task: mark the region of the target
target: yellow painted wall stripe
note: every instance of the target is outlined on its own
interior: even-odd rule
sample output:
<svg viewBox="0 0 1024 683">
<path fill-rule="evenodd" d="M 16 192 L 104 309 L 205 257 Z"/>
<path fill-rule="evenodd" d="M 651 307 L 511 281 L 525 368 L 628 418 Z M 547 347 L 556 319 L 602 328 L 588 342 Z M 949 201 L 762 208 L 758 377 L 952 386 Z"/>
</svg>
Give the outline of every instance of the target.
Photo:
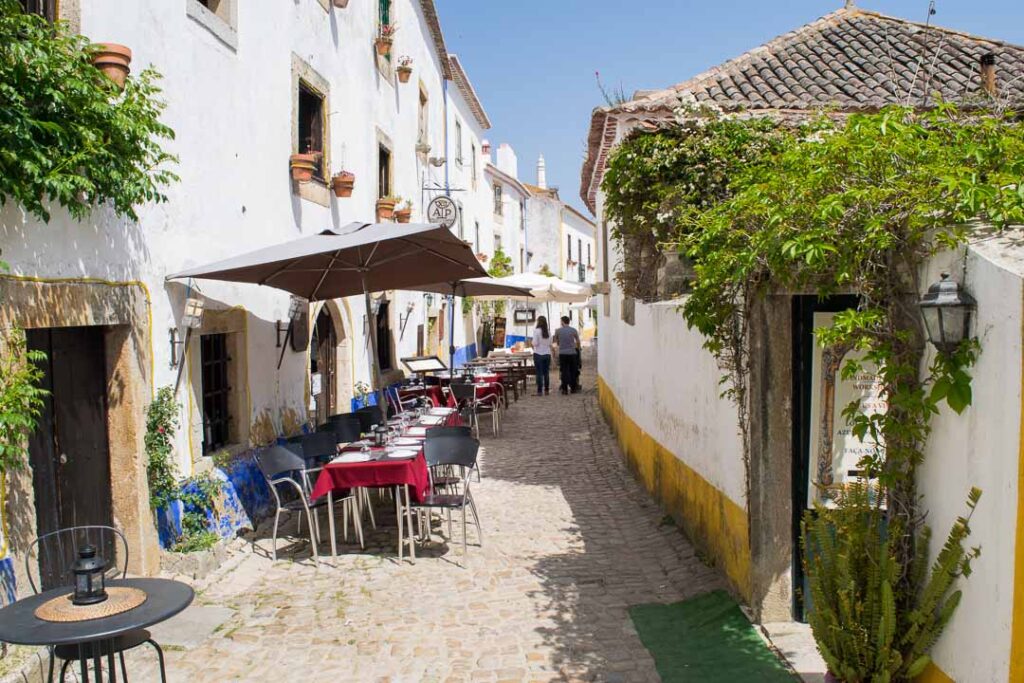
<svg viewBox="0 0 1024 683">
<path fill-rule="evenodd" d="M 1011 644 L 1008 681 L 1024 681 L 1024 396 L 1022 396 L 1020 434 L 1018 452 L 1017 513 L 1014 558 L 1014 587 L 1012 608 Z M 1024 370 L 1022 370 L 1022 381 L 1024 381 Z"/>
<path fill-rule="evenodd" d="M 748 603 L 751 599 L 751 562 L 748 521 L 746 511 L 644 431 L 630 418 L 603 379 L 598 376 L 599 403 L 615 434 L 630 467 L 647 490 L 680 525 L 690 539 L 727 577 L 737 591 Z"/>
</svg>

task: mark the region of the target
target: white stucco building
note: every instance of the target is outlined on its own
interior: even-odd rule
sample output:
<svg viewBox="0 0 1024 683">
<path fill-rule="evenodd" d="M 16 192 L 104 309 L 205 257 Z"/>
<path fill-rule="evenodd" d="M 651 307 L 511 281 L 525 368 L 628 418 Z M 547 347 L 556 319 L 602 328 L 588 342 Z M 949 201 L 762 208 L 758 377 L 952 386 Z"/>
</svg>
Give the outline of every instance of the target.
<svg viewBox="0 0 1024 683">
<path fill-rule="evenodd" d="M 57 372 L 87 360 L 87 350 L 105 371 L 91 389 L 106 399 L 80 430 L 95 432 L 99 441 L 87 454 L 67 445 L 69 460 L 97 460 L 80 482 L 96 484 L 100 499 L 92 523 L 116 523 L 130 538 L 133 573 L 155 573 L 159 559 L 148 501 L 144 450 L 145 410 L 157 388 L 180 382 L 181 427 L 177 435 L 178 466 L 184 475 L 210 468 L 213 452 L 242 453 L 335 412 L 350 411 L 356 382 L 370 380 L 365 314 L 361 298 L 310 304 L 301 310 L 295 347 L 283 344 L 290 297 L 270 288 L 208 281 L 167 282 L 167 274 L 353 222 L 374 222 L 378 198 L 398 195 L 411 203 L 413 221 L 419 221 L 431 196 L 450 191 L 464 207 L 461 234 L 470 241 L 475 223 L 491 239 L 491 189 L 484 175 L 484 133 L 491 125 L 461 62 L 448 52 L 433 0 L 382 0 L 337 7 L 328 0 L 258 3 L 235 0 L 140 0 L 116 5 L 102 0 L 61 0 L 58 14 L 92 41 L 121 43 L 133 49 L 133 73 L 151 64 L 163 75 L 164 122 L 177 134 L 166 150 L 178 156 L 181 181 L 167 188 L 168 203 L 138 207 L 138 223 L 117 218 L 103 206 L 79 223 L 60 210 L 43 226 L 9 202 L 0 211 L 0 245 L 11 272 L 0 277 L 0 320 L 30 329 L 30 344 L 73 351 L 51 354 Z M 401 377 L 401 357 L 447 348 L 443 298 L 407 292 L 379 293 L 386 380 Z M 37 520 L 32 510 L 35 494 L 53 483 L 33 459 L 33 471 L 11 483 L 22 505 L 12 537 L 21 539 L 84 520 L 63 518 L 56 508 L 51 519 Z M 290 176 L 289 155 L 314 151 L 322 154 L 313 182 L 297 183 Z M 203 323 L 184 345 L 183 308 L 187 296 L 198 296 L 205 304 Z M 398 24 L 390 57 L 380 56 L 373 45 L 381 24 Z M 356 175 L 351 197 L 335 197 L 329 179 L 343 169 Z M 400 56 L 412 59 L 412 78 L 401 83 L 395 68 Z M 65 387 L 55 387 L 54 405 L 83 400 Z M 461 348 L 472 345 L 472 329 L 458 323 L 455 342 Z"/>
</svg>

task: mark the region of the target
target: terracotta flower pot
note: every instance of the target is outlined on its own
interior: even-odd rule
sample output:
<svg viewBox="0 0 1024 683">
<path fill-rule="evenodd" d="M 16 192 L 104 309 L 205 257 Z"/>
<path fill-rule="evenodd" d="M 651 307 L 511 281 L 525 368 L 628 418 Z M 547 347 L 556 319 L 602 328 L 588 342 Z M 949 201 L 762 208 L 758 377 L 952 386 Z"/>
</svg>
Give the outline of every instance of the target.
<svg viewBox="0 0 1024 683">
<path fill-rule="evenodd" d="M 349 4 L 349 0 L 333 0 L 334 7 L 342 9 L 346 8 Z"/>
<path fill-rule="evenodd" d="M 413 71 L 411 67 L 403 67 L 401 66 L 396 69 L 399 81 L 402 83 L 407 83 L 410 79 L 412 72 Z"/>
<path fill-rule="evenodd" d="M 319 155 L 315 154 L 294 154 L 290 156 L 290 166 L 292 178 L 299 182 L 309 182 L 312 178 L 315 171 L 317 162 Z"/>
<path fill-rule="evenodd" d="M 96 46 L 99 48 L 92 58 L 92 63 L 120 89 L 123 89 L 126 79 L 130 72 L 129 65 L 132 58 L 132 50 L 126 46 L 112 43 L 101 43 Z"/>
<path fill-rule="evenodd" d="M 383 221 L 390 220 L 394 217 L 394 212 L 396 201 L 389 199 L 378 199 L 376 206 L 378 221 Z"/>
<path fill-rule="evenodd" d="M 355 175 L 350 172 L 343 171 L 332 177 L 332 188 L 336 196 L 340 198 L 351 196 L 354 187 Z"/>
<path fill-rule="evenodd" d="M 411 219 L 411 209 L 402 209 L 394 212 L 394 216 L 398 223 L 409 223 Z"/>
<path fill-rule="evenodd" d="M 393 43 L 393 38 L 381 36 L 376 39 L 375 44 L 377 53 L 382 56 L 386 56 L 390 54 Z"/>
</svg>

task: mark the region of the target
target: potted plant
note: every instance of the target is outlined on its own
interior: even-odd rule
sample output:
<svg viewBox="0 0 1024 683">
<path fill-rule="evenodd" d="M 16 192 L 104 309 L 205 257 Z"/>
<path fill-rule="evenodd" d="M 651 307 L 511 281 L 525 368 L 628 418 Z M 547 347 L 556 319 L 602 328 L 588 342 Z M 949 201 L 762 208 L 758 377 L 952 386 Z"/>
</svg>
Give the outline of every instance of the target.
<svg viewBox="0 0 1024 683">
<path fill-rule="evenodd" d="M 381 56 L 388 56 L 391 51 L 394 39 L 394 35 L 397 30 L 397 25 L 393 23 L 382 24 L 379 29 L 375 44 L 377 53 Z"/>
<path fill-rule="evenodd" d="M 123 89 L 127 77 L 130 71 L 129 67 L 132 57 L 131 49 L 123 45 L 111 43 L 101 43 L 94 46 L 96 50 L 92 56 L 92 63 L 120 89 Z"/>
<path fill-rule="evenodd" d="M 342 9 L 346 8 L 349 4 L 349 0 L 333 0 L 334 7 Z"/>
<path fill-rule="evenodd" d="M 290 167 L 293 180 L 300 182 L 310 182 L 316 170 L 321 153 L 315 152 L 313 153 L 306 153 L 294 154 L 290 156 Z"/>
<path fill-rule="evenodd" d="M 401 208 L 395 211 L 395 218 L 398 223 L 409 223 L 411 218 L 412 208 L 412 202 L 409 200 L 404 200 L 401 204 Z"/>
<path fill-rule="evenodd" d="M 486 253 L 481 252 L 476 254 L 476 257 L 478 261 L 482 263 L 486 263 L 488 261 L 489 257 Z"/>
<path fill-rule="evenodd" d="M 383 221 L 390 220 L 393 218 L 395 206 L 397 202 L 397 198 L 388 196 L 386 197 L 382 197 L 377 200 L 376 207 L 378 221 Z"/>
<path fill-rule="evenodd" d="M 342 198 L 351 196 L 354 186 L 355 174 L 344 170 L 342 170 L 332 178 L 332 188 L 336 197 Z"/>
<path fill-rule="evenodd" d="M 403 56 L 399 58 L 396 69 L 399 81 L 402 83 L 407 83 L 410 79 L 413 70 L 412 66 L 413 62 L 412 58 L 408 56 Z"/>
</svg>

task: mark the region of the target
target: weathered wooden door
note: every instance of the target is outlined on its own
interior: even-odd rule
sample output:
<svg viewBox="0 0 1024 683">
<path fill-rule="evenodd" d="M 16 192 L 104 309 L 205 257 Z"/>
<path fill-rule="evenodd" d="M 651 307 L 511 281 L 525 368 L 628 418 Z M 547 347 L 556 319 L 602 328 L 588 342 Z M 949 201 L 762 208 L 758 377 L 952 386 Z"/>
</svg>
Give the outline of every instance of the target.
<svg viewBox="0 0 1024 683">
<path fill-rule="evenodd" d="M 315 384 L 319 381 L 318 392 L 312 392 L 316 399 L 316 424 L 323 424 L 329 416 L 336 413 L 336 394 L 337 378 L 336 359 L 338 342 L 332 318 L 327 308 L 323 307 L 317 317 L 313 337 L 314 344 L 311 350 L 311 378 L 320 377 L 311 381 Z"/>
<path fill-rule="evenodd" d="M 43 365 L 43 387 L 49 391 L 38 425 L 29 442 L 30 463 L 32 467 L 38 535 L 64 528 L 85 525 L 112 525 L 111 481 L 107 429 L 106 375 L 103 327 L 73 327 L 28 330 L 28 347 L 45 352 L 47 358 Z M 40 570 L 44 587 L 52 587 L 73 557 L 42 556 Z M 105 558 L 113 559 L 114 548 L 100 548 Z"/>
</svg>

